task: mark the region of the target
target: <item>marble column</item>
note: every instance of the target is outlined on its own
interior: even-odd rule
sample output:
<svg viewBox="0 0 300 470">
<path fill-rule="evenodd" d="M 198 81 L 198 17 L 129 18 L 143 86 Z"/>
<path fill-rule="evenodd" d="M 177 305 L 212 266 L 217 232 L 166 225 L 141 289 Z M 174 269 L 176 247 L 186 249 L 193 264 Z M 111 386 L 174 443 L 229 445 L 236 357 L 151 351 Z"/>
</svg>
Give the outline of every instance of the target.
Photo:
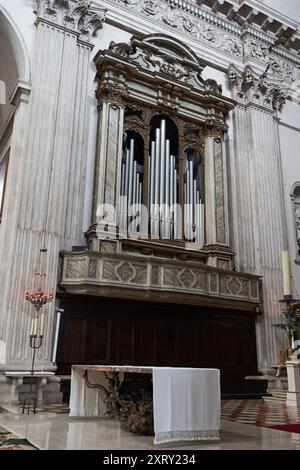
<svg viewBox="0 0 300 470">
<path fill-rule="evenodd" d="M 232 198 L 236 201 L 236 213 L 233 219 L 235 238 L 236 263 L 238 270 L 255 274 L 262 276 L 263 315 L 257 319 L 257 349 L 259 370 L 264 372 L 269 370 L 269 365 L 277 363 L 280 346 L 284 345 L 282 334 L 271 325 L 280 322 L 281 305 L 278 301 L 283 297 L 282 286 L 281 259 L 281 253 L 286 245 L 286 233 L 283 200 L 283 193 L 279 139 L 278 122 L 275 103 L 269 99 L 271 95 L 261 91 L 259 79 L 252 78 L 250 87 L 245 85 L 244 76 L 240 81 L 236 75 L 232 81 L 232 87 L 234 96 L 239 102 L 233 113 L 234 133 L 234 140 L 232 144 L 234 151 L 234 160 L 232 170 L 235 174 Z M 247 72 L 249 79 L 249 68 Z"/>
<path fill-rule="evenodd" d="M 99 250 L 99 240 L 116 238 L 116 230 L 117 222 L 116 217 L 118 206 L 118 196 L 120 193 L 120 179 L 123 135 L 124 113 L 123 97 L 127 95 L 127 89 L 124 74 L 107 69 L 103 66 L 99 72 L 99 86 L 97 94 L 99 101 L 98 138 L 96 154 L 96 165 L 94 187 L 92 218 L 92 224 L 87 235 L 88 240 L 91 242 L 92 249 Z"/>
<path fill-rule="evenodd" d="M 230 268 L 230 257 L 227 259 L 228 253 L 229 240 L 228 219 L 227 186 L 226 163 L 226 155 L 224 141 L 224 132 L 220 129 L 214 127 L 206 129 L 205 146 L 205 248 L 210 251 L 208 262 L 211 266 Z"/>
<path fill-rule="evenodd" d="M 86 100 L 86 90 L 82 88 L 86 85 L 91 47 L 87 41 L 94 31 L 101 27 L 104 18 L 91 10 L 88 3 L 85 9 L 79 10 L 76 3 L 47 2 L 39 0 L 37 12 L 35 51 L 32 76 L 32 91 L 26 115 L 20 116 L 20 124 L 24 129 L 19 129 L 18 114 L 23 112 L 21 106 L 16 115 L 13 132 L 12 157 L 12 166 L 20 165 L 18 177 L 18 204 L 9 208 L 16 213 L 16 217 L 3 227 L 3 238 L 5 246 L 2 252 L 2 259 L 6 269 L 0 272 L 0 283 L 2 291 L 1 304 L 2 311 L 1 336 L 5 351 L 0 369 L 8 369 L 28 370 L 31 362 L 31 351 L 29 347 L 29 335 L 33 308 L 24 298 L 25 292 L 33 288 L 33 273 L 37 272 L 41 248 L 46 248 L 43 270 L 47 273 L 44 286 L 46 292 L 56 289 L 60 247 L 69 247 L 80 238 L 82 209 L 79 205 L 80 194 L 75 193 L 82 184 L 80 171 L 84 168 L 84 124 Z M 46 315 L 46 321 L 43 345 L 38 355 L 36 367 L 51 370 L 55 366 L 51 363 L 54 308 L 54 302 L 43 308 Z M 74 228 L 68 228 L 73 216 Z M 20 162 L 16 161 L 18 149 L 20 153 Z"/>
</svg>

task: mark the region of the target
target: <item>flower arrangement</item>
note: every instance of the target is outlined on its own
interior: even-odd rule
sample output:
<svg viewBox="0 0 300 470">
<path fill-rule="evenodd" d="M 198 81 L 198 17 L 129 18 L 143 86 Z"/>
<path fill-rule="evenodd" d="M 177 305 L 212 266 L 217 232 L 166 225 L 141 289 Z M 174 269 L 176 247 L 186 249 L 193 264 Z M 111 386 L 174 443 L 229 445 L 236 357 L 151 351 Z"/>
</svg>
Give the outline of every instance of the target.
<svg viewBox="0 0 300 470">
<path fill-rule="evenodd" d="M 295 302 L 297 303 L 287 304 L 283 307 L 282 312 L 283 321 L 280 323 L 271 325 L 277 328 L 280 328 L 286 332 L 288 337 L 289 347 L 292 348 L 292 344 L 295 334 L 296 330 L 300 329 L 300 302 Z"/>
</svg>

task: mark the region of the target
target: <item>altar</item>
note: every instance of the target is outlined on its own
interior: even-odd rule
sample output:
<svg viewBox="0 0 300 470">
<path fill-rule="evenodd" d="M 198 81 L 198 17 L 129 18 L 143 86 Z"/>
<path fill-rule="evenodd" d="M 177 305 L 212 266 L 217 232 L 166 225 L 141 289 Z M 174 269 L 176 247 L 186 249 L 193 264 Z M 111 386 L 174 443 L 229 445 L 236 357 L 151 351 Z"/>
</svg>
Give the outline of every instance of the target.
<svg viewBox="0 0 300 470">
<path fill-rule="evenodd" d="M 220 420 L 220 371 L 216 369 L 125 366 L 80 365 L 73 365 L 71 379 L 70 417 L 105 417 L 110 416 L 116 418 L 124 416 L 130 407 L 131 403 L 127 393 L 121 392 L 125 378 L 129 374 L 143 374 L 148 377 L 152 385 L 152 390 L 147 386 L 139 384 L 134 396 L 139 396 L 138 404 L 135 404 L 135 411 L 143 416 L 146 421 L 152 411 L 153 413 L 154 444 L 160 444 L 175 441 L 208 440 L 219 440 Z M 147 384 L 147 379 L 139 381 Z"/>
</svg>

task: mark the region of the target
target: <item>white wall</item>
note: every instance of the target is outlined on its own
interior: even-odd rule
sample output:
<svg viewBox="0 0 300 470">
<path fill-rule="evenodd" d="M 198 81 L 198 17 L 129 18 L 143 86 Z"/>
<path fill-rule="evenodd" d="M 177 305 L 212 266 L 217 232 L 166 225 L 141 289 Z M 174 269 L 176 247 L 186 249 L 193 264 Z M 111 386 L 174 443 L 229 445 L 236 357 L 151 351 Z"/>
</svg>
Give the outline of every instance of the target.
<svg viewBox="0 0 300 470">
<path fill-rule="evenodd" d="M 11 17 L 21 33 L 29 53 L 32 51 L 34 44 L 34 40 L 36 28 L 35 29 L 34 23 L 36 19 L 36 15 L 33 13 L 36 8 L 36 0 L 0 0 L 0 5 L 4 7 Z"/>
</svg>

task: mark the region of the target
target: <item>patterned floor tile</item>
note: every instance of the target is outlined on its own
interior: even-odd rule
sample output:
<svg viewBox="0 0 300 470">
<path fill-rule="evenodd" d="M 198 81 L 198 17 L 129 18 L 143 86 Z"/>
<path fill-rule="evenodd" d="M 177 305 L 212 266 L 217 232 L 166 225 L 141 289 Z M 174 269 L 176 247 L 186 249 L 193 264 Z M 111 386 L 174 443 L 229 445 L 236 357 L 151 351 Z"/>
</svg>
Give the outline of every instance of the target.
<svg viewBox="0 0 300 470">
<path fill-rule="evenodd" d="M 266 403 L 262 400 L 224 400 L 222 403 L 222 412 L 221 410 L 222 419 L 247 424 L 253 424 L 258 426 L 267 427 L 274 425 L 287 424 L 296 424 L 300 423 L 300 414 L 296 409 L 296 411 L 289 409 L 283 404 L 272 404 Z"/>
</svg>

